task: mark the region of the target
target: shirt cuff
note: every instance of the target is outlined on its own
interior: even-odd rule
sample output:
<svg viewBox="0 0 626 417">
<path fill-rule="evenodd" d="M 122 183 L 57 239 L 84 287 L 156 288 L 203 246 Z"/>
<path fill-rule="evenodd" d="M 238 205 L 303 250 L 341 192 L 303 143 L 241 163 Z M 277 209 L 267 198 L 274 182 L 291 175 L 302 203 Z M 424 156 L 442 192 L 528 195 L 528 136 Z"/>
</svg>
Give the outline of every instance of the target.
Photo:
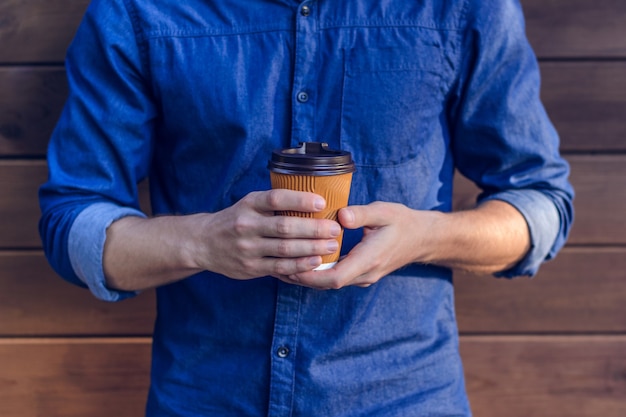
<svg viewBox="0 0 626 417">
<path fill-rule="evenodd" d="M 501 200 L 513 205 L 524 216 L 530 232 L 531 248 L 522 260 L 511 268 L 493 275 L 499 277 L 513 278 L 519 276 L 534 276 L 543 262 L 550 259 L 549 254 L 560 230 L 561 222 L 557 208 L 550 198 L 540 191 L 531 189 L 522 190 L 508 190 L 491 195 L 481 200 L 481 202 L 489 200 Z"/>
<path fill-rule="evenodd" d="M 140 292 L 133 291 L 120 291 L 107 288 L 103 268 L 103 251 L 106 238 L 106 230 L 114 221 L 127 216 L 148 217 L 143 213 L 133 208 L 121 207 L 111 203 L 96 203 L 84 209 L 76 218 L 70 230 L 68 240 L 68 249 L 70 261 L 75 273 L 88 287 L 93 294 L 100 300 L 112 302 L 135 296 Z"/>
</svg>

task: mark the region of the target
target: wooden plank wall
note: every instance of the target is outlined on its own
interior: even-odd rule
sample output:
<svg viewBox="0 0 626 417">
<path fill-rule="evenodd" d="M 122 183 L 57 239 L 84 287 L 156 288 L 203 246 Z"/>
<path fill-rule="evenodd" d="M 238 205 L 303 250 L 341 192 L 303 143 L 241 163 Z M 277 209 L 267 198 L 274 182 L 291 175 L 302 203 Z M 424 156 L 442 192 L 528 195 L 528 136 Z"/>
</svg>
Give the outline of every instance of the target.
<svg viewBox="0 0 626 417">
<path fill-rule="evenodd" d="M 557 259 L 545 265 L 536 278 L 510 281 L 456 274 L 457 307 L 469 394 L 476 416 L 539 417 L 621 417 L 626 415 L 626 209 L 626 4 L 621 0 L 523 0 L 529 37 L 538 54 L 543 76 L 542 96 L 562 138 L 562 150 L 572 166 L 572 180 L 577 190 L 577 218 L 569 243 Z M 38 209 L 37 188 L 46 177 L 45 146 L 67 92 L 62 57 L 89 0 L 3 0 L 0 4 L 0 417 L 142 416 L 147 386 L 154 303 L 154 292 L 117 304 L 98 302 L 81 289 L 62 282 L 51 270 L 44 259 L 37 232 Z M 460 177 L 456 193 L 458 208 L 472 201 L 477 190 Z"/>
<path fill-rule="evenodd" d="M 527 32 L 540 60 L 542 72 L 542 99 L 561 136 L 561 147 L 572 168 L 572 181 L 576 190 L 576 220 L 568 245 L 556 259 L 546 264 L 535 278 L 510 281 L 456 274 L 456 302 L 461 334 L 461 345 L 471 403 L 476 416 L 563 417 L 626 416 L 626 166 L 626 2 L 619 0 L 522 0 L 527 19 Z M 462 179 L 458 179 L 458 206 L 465 205 L 473 199 L 476 190 Z"/>
</svg>

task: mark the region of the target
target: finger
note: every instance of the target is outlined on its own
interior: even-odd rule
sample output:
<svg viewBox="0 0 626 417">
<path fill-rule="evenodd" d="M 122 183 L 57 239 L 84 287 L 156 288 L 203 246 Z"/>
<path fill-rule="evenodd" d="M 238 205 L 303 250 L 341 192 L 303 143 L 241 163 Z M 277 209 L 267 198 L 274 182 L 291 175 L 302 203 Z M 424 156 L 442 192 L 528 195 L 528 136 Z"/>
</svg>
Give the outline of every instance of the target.
<svg viewBox="0 0 626 417">
<path fill-rule="evenodd" d="M 266 275 L 271 275 L 287 282 L 294 283 L 294 282 L 290 277 L 296 274 L 312 270 L 322 264 L 322 260 L 320 256 L 311 256 L 313 257 L 289 258 L 265 258 L 261 259 L 261 266 L 267 271 Z"/>
<path fill-rule="evenodd" d="M 270 237 L 291 238 L 328 239 L 338 237 L 341 232 L 341 227 L 337 222 L 326 219 L 316 219 L 291 216 L 272 216 L 274 217 L 263 219 L 260 228 L 260 232 L 262 236 Z"/>
<path fill-rule="evenodd" d="M 353 250 L 332 268 L 321 271 L 308 271 L 292 275 L 289 278 L 301 285 L 322 289 L 339 289 L 349 285 L 364 286 L 368 286 L 376 282 L 378 278 L 376 269 L 368 254 L 364 244 L 359 244 Z"/>
<path fill-rule="evenodd" d="M 267 190 L 269 191 L 258 192 L 253 195 L 255 196 L 254 203 L 256 208 L 261 211 L 271 212 L 280 211 L 316 212 L 324 209 L 326 205 L 324 198 L 315 193 L 282 189 Z"/>
<path fill-rule="evenodd" d="M 257 249 L 254 254 L 261 257 L 282 258 L 297 258 L 315 256 L 322 256 L 336 253 L 339 249 L 339 245 L 336 239 L 318 239 L 314 240 L 308 239 L 264 239 L 258 243 Z"/>
<path fill-rule="evenodd" d="M 393 205 L 387 204 L 383 204 L 371 203 L 373 204 L 358 206 L 349 206 L 341 209 L 338 213 L 338 219 L 340 224 L 346 228 L 350 229 L 354 229 L 367 226 L 368 227 L 380 227 L 389 224 L 390 220 L 394 218 L 394 214 L 391 209 Z"/>
</svg>

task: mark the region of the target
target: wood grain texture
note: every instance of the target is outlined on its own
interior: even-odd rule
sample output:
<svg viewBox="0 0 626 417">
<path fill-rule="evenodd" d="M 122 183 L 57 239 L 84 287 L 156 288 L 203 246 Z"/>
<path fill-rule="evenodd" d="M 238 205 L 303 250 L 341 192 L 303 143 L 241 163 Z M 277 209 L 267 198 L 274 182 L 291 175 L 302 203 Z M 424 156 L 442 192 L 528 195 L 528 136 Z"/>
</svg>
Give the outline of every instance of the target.
<svg viewBox="0 0 626 417">
<path fill-rule="evenodd" d="M 626 202 L 626 155 L 570 155 L 566 157 L 571 165 L 571 180 L 577 193 L 575 202 L 576 212 L 576 219 L 569 242 L 575 244 L 589 244 L 622 245 L 626 244 Z M 38 187 L 45 181 L 47 175 L 45 161 L 0 161 L 0 228 L 3 232 L 0 236 L 0 248 L 37 248 L 41 246 L 37 228 L 37 224 L 40 213 L 37 198 Z M 455 209 L 472 206 L 479 189 L 464 178 L 457 176 L 455 184 Z M 147 185 L 144 181 L 140 189 L 142 205 L 147 212 L 149 210 Z"/>
<path fill-rule="evenodd" d="M 542 78 L 542 99 L 549 115 L 561 137 L 561 150 L 566 151 L 578 151 L 609 152 L 626 150 L 626 124 L 624 120 L 626 109 L 626 62 L 545 62 L 541 64 Z"/>
<path fill-rule="evenodd" d="M 151 345 L 150 339 L 24 339 L 6 340 L 0 339 L 0 415 L 6 417 L 136 417 L 144 415 L 144 408 L 149 380 L 150 349 Z"/>
<path fill-rule="evenodd" d="M 583 155 L 568 157 L 571 164 L 571 179 L 577 194 L 575 202 L 576 212 L 576 218 L 569 241 L 572 244 L 596 244 L 600 245 L 611 244 L 622 245 L 626 244 L 626 160 L 624 155 Z"/>
<path fill-rule="evenodd" d="M 626 248 L 586 248 L 574 247 L 564 249 L 555 260 L 545 264 L 535 278 L 510 280 L 456 273 L 455 278 L 456 308 L 461 334 L 578 333 L 626 333 L 626 288 L 624 281 L 626 266 Z M 154 291 L 148 291 L 135 298 L 118 303 L 106 303 L 97 300 L 85 290 L 64 282 L 55 275 L 40 252 L 0 252 L 0 337 L 63 335 L 67 336 L 86 335 L 150 335 L 155 315 L 155 302 Z"/>
<path fill-rule="evenodd" d="M 483 337 L 468 336 L 460 338 L 461 349 L 467 380 L 467 387 L 474 415 L 484 417 L 622 417 L 626 411 L 626 358 L 626 336 L 551 336 Z M 0 415 L 15 417 L 73 417 L 142 416 L 149 379 L 150 340 L 145 339 L 4 339 L 0 341 Z"/>
<path fill-rule="evenodd" d="M 626 123 L 622 123 L 626 110 L 626 62 L 547 62 L 541 64 L 542 76 L 542 97 L 548 113 L 561 137 L 561 147 L 563 151 L 594 151 L 609 152 L 626 150 Z M 0 69 L 0 119 L 0 156 L 44 156 L 48 140 L 61 111 L 67 95 L 67 81 L 62 67 L 7 67 Z"/>
<path fill-rule="evenodd" d="M 87 290 L 65 282 L 54 273 L 48 264 L 43 253 L 34 251 L 0 252 L 0 337 L 20 336 L 85 335 L 116 335 L 151 336 L 155 314 L 155 291 L 147 291 L 134 298 L 115 303 L 100 302 Z"/>
<path fill-rule="evenodd" d="M 539 57 L 545 58 L 554 57 L 626 57 L 626 39 L 623 35 L 623 23 L 626 18 L 626 4 L 620 0 L 522 0 L 525 15 L 528 36 Z M 0 4 L 0 38 L 6 47 L 0 48 L 0 63 L 11 63 L 62 62 L 67 48 L 77 28 L 87 6 L 89 0 L 3 0 Z"/>
<path fill-rule="evenodd" d="M 626 57 L 626 38 L 624 34 L 624 23 L 626 19 L 626 2 L 619 0 L 521 0 L 526 19 L 526 29 L 531 44 L 540 58 L 621 58 Z"/>
<path fill-rule="evenodd" d="M 90 0 L 3 0 L 0 4 L 0 38 L 2 42 L 2 48 L 0 48 L 0 63 L 41 63 L 62 62 L 68 47 Z"/>
<path fill-rule="evenodd" d="M 38 220 L 40 216 L 40 211 L 38 201 L 38 188 L 47 179 L 47 170 L 46 163 L 40 160 L 28 161 L 9 161 L 0 161 L 0 248 L 15 248 L 42 247 L 38 232 Z"/>
<path fill-rule="evenodd" d="M 49 138 L 61 112 L 63 104 L 67 96 L 67 84 L 65 72 L 62 67 L 8 67 L 0 69 L 0 133 L 0 155 L 7 156 L 44 156 Z"/>
<path fill-rule="evenodd" d="M 575 189 L 577 217 L 569 244 L 555 260 L 543 266 L 537 278 L 510 281 L 456 274 L 456 306 L 469 395 L 476 417 L 622 417 L 626 415 L 626 341 L 625 329 L 626 268 L 626 122 L 626 2 L 620 0 L 521 0 L 526 16 L 528 37 L 540 60 L 542 75 L 542 99 L 562 138 L 562 151 L 588 155 L 568 155 Z M 101 303 L 82 289 L 69 285 L 54 275 L 39 249 L 37 188 L 46 178 L 45 147 L 68 91 L 62 61 L 89 0 L 1 0 L 0 13 L 0 417 L 67 417 L 142 416 L 149 379 L 150 342 L 149 336 L 154 316 L 154 291 L 116 304 Z M 460 177 L 457 181 L 455 208 L 472 204 L 478 190 Z M 141 185 L 142 205 L 149 212 L 147 184 Z M 96 338 L 72 338 L 67 336 L 104 336 Z"/>
<path fill-rule="evenodd" d="M 623 417 L 626 413 L 626 336 L 566 336 L 521 337 L 465 337 L 461 339 L 461 349 L 467 380 L 467 388 L 475 417 Z"/>
<path fill-rule="evenodd" d="M 47 179 L 47 169 L 46 162 L 42 160 L 6 160 L 0 162 L 0 250 L 20 248 L 24 249 L 41 248 L 41 242 L 38 230 L 38 222 L 41 215 L 38 200 L 38 189 Z M 139 185 L 140 195 L 140 205 L 145 212 L 150 213 L 148 184 L 145 180 Z"/>
<path fill-rule="evenodd" d="M 626 284 L 626 248 L 575 248 L 566 248 L 553 260 L 543 265 L 535 278 L 499 279 L 489 276 L 476 276 L 459 272 L 455 273 L 455 287 L 456 309 L 460 332 L 464 334 L 505 334 L 526 333 L 539 334 L 560 333 L 626 333 Z"/>
</svg>

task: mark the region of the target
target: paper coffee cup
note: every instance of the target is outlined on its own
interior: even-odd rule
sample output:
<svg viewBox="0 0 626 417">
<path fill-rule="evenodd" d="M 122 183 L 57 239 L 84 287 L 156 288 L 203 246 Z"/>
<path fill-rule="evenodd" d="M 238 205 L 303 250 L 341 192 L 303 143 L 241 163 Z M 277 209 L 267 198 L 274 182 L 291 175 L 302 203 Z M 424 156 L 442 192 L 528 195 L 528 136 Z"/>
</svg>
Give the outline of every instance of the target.
<svg viewBox="0 0 626 417">
<path fill-rule="evenodd" d="M 336 220 L 339 209 L 347 206 L 352 178 L 355 167 L 349 152 L 329 149 L 328 144 L 319 142 L 302 142 L 299 147 L 293 148 L 280 149 L 273 151 L 268 167 L 270 171 L 271 184 L 273 189 L 287 189 L 317 193 L 326 200 L 326 207 L 323 211 L 314 213 L 295 212 L 291 211 L 280 212 L 276 214 L 303 217 Z M 334 254 L 322 256 L 322 264 L 316 270 L 331 268 L 338 261 L 343 238 L 343 228 L 338 238 L 339 249 Z"/>
</svg>

